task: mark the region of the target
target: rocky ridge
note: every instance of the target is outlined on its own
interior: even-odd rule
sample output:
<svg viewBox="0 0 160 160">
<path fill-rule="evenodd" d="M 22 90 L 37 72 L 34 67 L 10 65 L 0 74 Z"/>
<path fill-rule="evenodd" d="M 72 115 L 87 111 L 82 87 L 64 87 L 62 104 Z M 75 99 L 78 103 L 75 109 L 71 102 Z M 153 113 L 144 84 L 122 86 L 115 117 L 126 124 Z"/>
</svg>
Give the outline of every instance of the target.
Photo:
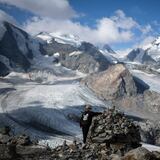
<svg viewBox="0 0 160 160">
<path fill-rule="evenodd" d="M 94 118 L 87 138 L 87 142 L 84 147 L 81 143 L 75 140 L 72 144 L 68 144 L 64 141 L 63 145 L 57 147 L 53 149 L 46 147 L 41 146 L 36 143 L 31 141 L 29 137 L 25 135 L 15 136 L 10 136 L 10 127 L 4 127 L 0 128 L 0 159 L 2 160 L 6 159 L 23 160 L 73 160 L 77 159 L 80 160 L 159 160 L 160 156 L 160 152 L 151 152 L 141 146 L 140 141 L 140 136 L 139 127 L 130 120 L 123 114 L 118 112 L 113 108 L 104 112 L 100 115 Z M 98 140 L 101 139 L 101 141 Z"/>
<path fill-rule="evenodd" d="M 82 80 L 82 83 L 86 85 L 97 94 L 97 96 L 104 99 L 105 100 L 113 100 L 120 97 L 136 95 L 137 91 L 137 89 L 135 83 L 131 74 L 126 67 L 122 64 L 119 64 L 111 66 L 106 70 L 95 74 L 89 75 L 86 79 Z"/>
<path fill-rule="evenodd" d="M 140 136 L 139 127 L 136 125 L 122 114 L 118 112 L 114 109 L 109 109 L 109 110 L 94 118 L 92 122 L 87 139 L 87 143 L 82 148 L 82 144 L 76 142 L 76 141 L 72 144 L 68 145 L 64 142 L 63 146 L 59 146 L 53 150 L 53 154 L 52 155 L 55 160 L 65 160 L 63 159 L 70 160 L 74 159 L 85 160 L 93 160 L 91 159 L 98 160 L 158 160 L 160 153 L 156 152 L 151 152 L 146 149 L 142 147 L 139 146 L 141 146 L 140 141 Z"/>
</svg>

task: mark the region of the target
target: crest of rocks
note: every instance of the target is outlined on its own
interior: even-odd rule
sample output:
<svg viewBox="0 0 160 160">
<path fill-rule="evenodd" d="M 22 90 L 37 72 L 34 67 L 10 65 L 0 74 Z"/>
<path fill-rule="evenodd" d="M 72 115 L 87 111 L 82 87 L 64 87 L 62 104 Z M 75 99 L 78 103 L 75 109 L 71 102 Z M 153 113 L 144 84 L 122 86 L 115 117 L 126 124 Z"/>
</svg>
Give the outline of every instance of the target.
<svg viewBox="0 0 160 160">
<path fill-rule="evenodd" d="M 35 160 L 95 160 L 160 160 L 160 152 L 151 152 L 144 148 L 140 146 L 140 140 L 141 142 L 139 127 L 131 121 L 123 114 L 116 111 L 114 107 L 104 112 L 100 115 L 94 118 L 90 127 L 87 139 L 87 144 L 83 145 L 75 140 L 72 144 L 67 144 L 65 140 L 63 144 L 53 149 L 35 144 L 31 141 L 29 137 L 25 135 L 15 136 L 10 136 L 8 132 L 4 132 L 5 128 L 0 129 L 0 137 L 0 160 L 8 159 L 26 160 L 32 159 Z"/>
<path fill-rule="evenodd" d="M 34 157 L 38 155 L 42 155 L 45 151 L 47 154 L 47 148 L 42 146 L 37 145 L 36 143 L 30 140 L 30 137 L 24 134 L 20 135 L 13 136 L 10 134 L 11 128 L 7 126 L 3 126 L 5 127 L 0 127 L 0 160 L 9 160 L 17 159 L 19 160 L 27 158 L 28 156 L 30 157 Z"/>
<path fill-rule="evenodd" d="M 146 149 L 142 147 L 140 147 L 140 140 L 141 142 L 139 127 L 131 121 L 123 114 L 118 112 L 113 108 L 104 112 L 100 115 L 94 118 L 90 127 L 89 134 L 88 132 L 87 142 L 84 147 L 81 143 L 74 142 L 73 144 L 68 145 L 65 143 L 61 146 L 59 146 L 52 151 L 52 155 L 53 159 L 58 160 L 71 160 L 75 159 L 84 160 L 142 160 L 141 157 L 144 160 L 154 160 L 158 159 L 159 153 L 151 152 Z"/>
<path fill-rule="evenodd" d="M 139 126 L 136 125 L 125 116 L 124 115 L 113 108 L 111 109 L 109 109 L 93 119 L 88 136 L 88 141 L 94 143 L 106 143 L 107 145 L 119 143 L 120 144 L 126 145 L 131 148 L 134 148 L 138 146 L 141 140 L 139 129 Z"/>
</svg>

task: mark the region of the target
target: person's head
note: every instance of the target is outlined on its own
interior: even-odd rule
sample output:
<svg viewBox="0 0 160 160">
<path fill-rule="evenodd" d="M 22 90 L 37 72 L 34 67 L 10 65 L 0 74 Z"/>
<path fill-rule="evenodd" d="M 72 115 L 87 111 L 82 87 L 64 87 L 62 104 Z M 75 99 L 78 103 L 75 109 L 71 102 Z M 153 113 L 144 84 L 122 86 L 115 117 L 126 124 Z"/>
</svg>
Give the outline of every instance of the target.
<svg viewBox="0 0 160 160">
<path fill-rule="evenodd" d="M 87 104 L 85 107 L 85 111 L 91 111 L 92 109 L 91 105 Z"/>
</svg>

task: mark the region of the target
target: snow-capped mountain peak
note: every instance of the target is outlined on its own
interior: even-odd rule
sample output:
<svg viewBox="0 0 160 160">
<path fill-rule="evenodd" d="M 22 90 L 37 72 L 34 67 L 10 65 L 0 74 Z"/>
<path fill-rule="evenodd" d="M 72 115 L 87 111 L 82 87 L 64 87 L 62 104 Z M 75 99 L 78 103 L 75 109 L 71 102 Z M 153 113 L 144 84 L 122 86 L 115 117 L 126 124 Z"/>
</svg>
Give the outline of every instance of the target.
<svg viewBox="0 0 160 160">
<path fill-rule="evenodd" d="M 135 61 L 133 62 L 137 61 L 144 64 L 148 64 L 153 65 L 151 64 L 155 65 L 158 61 L 159 64 L 160 60 L 160 37 L 157 37 L 154 41 L 140 48 L 132 50 L 129 54 L 128 53 L 127 59 L 131 61 Z"/>
<path fill-rule="evenodd" d="M 75 46 L 80 46 L 82 41 L 77 35 L 69 34 L 65 34 L 58 32 L 46 33 L 48 32 L 41 32 L 36 36 L 39 38 L 45 41 L 47 41 L 47 43 L 51 43 L 53 39 L 57 42 L 60 43 L 65 44 L 69 44 Z"/>
<path fill-rule="evenodd" d="M 103 51 L 108 52 L 114 54 L 116 54 L 114 50 L 107 44 L 105 44 L 102 49 Z"/>
</svg>

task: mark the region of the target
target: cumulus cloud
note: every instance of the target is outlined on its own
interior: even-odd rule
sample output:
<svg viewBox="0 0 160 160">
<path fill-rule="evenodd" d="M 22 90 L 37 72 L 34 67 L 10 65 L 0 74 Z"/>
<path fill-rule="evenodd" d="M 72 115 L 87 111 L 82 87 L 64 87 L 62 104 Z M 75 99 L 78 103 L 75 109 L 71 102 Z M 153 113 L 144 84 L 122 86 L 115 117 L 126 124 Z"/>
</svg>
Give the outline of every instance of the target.
<svg viewBox="0 0 160 160">
<path fill-rule="evenodd" d="M 56 19 L 64 19 L 71 18 L 75 16 L 76 16 L 76 14 L 75 12 L 69 4 L 70 3 L 66 0 L 0 0 L 0 3 L 2 3 L 15 6 L 19 8 L 27 10 L 39 16 L 45 16 L 50 17 Z"/>
<path fill-rule="evenodd" d="M 66 34 L 74 34 L 79 36 L 83 40 L 88 41 L 97 45 L 102 45 L 107 43 L 109 44 L 122 43 L 126 42 L 135 41 L 135 30 L 139 30 L 142 35 L 147 34 L 152 31 L 152 27 L 150 25 L 142 26 L 136 21 L 131 17 L 127 16 L 122 10 L 115 11 L 112 16 L 108 17 L 103 17 L 95 21 L 95 27 L 93 28 L 89 26 L 80 24 L 76 18 L 73 22 L 72 18 L 77 16 L 76 12 L 70 5 L 68 0 L 0 0 L 0 3 L 4 3 L 10 5 L 15 6 L 21 9 L 24 9 L 36 15 L 30 19 L 24 22 L 22 27 L 28 32 L 34 35 L 42 31 L 51 32 L 60 32 Z"/>
<path fill-rule="evenodd" d="M 139 44 L 137 44 L 137 47 L 144 48 L 142 49 L 147 49 L 149 44 L 155 40 L 155 37 L 153 36 L 147 36 L 146 38 L 145 36 Z"/>
<path fill-rule="evenodd" d="M 138 27 L 138 23 L 131 17 L 127 17 L 123 11 L 122 10 L 118 10 L 114 13 L 116 14 L 110 18 L 117 24 L 117 26 L 123 29 L 131 29 L 135 27 Z"/>
<path fill-rule="evenodd" d="M 129 17 L 128 18 L 122 10 L 119 10 L 115 12 L 115 14 L 111 17 L 105 17 L 100 19 L 96 21 L 96 27 L 92 28 L 88 26 L 82 25 L 79 23 L 74 21 L 74 22 L 70 19 L 63 20 L 59 19 L 55 19 L 47 17 L 34 17 L 29 20 L 25 23 L 24 24 L 24 29 L 33 34 L 34 34 L 38 33 L 42 31 L 51 32 L 60 32 L 64 33 L 75 34 L 79 36 L 83 40 L 91 42 L 95 44 L 116 43 L 123 42 L 127 42 L 131 40 L 133 38 L 134 34 L 131 30 L 137 27 L 137 22 L 132 19 L 134 18 Z"/>
<path fill-rule="evenodd" d="M 7 21 L 13 24 L 17 24 L 16 20 L 11 16 L 7 14 L 7 13 L 0 9 L 0 21 Z"/>
</svg>

